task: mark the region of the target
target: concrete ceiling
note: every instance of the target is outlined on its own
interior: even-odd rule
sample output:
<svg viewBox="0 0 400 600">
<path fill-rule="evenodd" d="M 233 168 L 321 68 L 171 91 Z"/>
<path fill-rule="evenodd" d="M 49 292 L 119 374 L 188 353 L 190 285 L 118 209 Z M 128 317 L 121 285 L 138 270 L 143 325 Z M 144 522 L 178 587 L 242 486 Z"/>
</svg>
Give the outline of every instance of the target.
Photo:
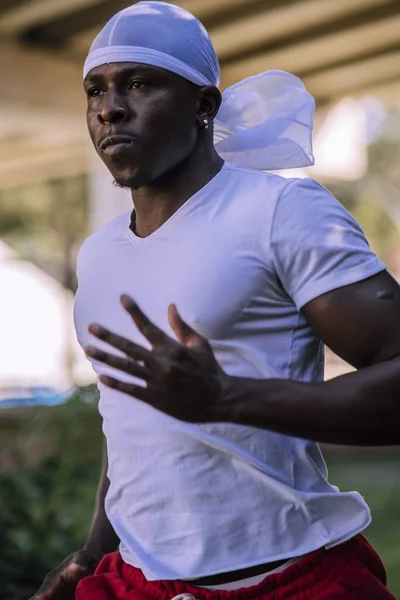
<svg viewBox="0 0 400 600">
<path fill-rule="evenodd" d="M 326 106 L 347 95 L 356 96 L 372 94 L 389 103 L 400 102 L 400 0 L 177 0 L 178 4 L 197 15 L 209 30 L 221 62 L 223 87 L 244 77 L 269 69 L 284 69 L 299 75 L 316 98 L 318 107 Z M 116 12 L 132 3 L 124 0 L 0 0 L 0 58 L 2 66 L 2 78 L 0 92 L 0 186 L 44 177 L 47 172 L 64 175 L 85 170 L 86 138 L 84 122 L 85 102 L 81 87 L 82 64 L 91 41 L 104 23 Z"/>
</svg>

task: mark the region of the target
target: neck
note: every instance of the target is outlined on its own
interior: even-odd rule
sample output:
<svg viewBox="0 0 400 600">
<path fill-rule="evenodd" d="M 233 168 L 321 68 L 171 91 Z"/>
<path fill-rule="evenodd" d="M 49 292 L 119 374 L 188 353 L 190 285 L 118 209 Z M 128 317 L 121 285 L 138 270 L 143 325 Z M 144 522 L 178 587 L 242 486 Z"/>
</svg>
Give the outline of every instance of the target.
<svg viewBox="0 0 400 600">
<path fill-rule="evenodd" d="M 219 171 L 222 167 L 223 161 L 212 147 L 212 151 L 200 150 L 187 158 L 173 170 L 149 185 L 144 186 L 136 190 L 132 190 L 132 198 L 135 209 L 135 233 L 141 237 L 146 237 L 154 232 L 164 223 L 192 196 L 209 182 Z"/>
</svg>

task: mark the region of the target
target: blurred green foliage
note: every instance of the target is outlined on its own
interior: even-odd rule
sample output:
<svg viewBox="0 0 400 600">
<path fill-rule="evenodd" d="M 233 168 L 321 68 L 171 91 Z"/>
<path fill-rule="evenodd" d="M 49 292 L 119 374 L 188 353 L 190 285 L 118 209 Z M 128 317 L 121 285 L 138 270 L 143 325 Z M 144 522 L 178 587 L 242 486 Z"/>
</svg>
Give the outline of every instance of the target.
<svg viewBox="0 0 400 600">
<path fill-rule="evenodd" d="M 329 480 L 343 491 L 357 490 L 362 495 L 370 507 L 372 514 L 372 523 L 366 532 L 366 536 L 378 551 L 385 565 L 388 575 L 388 585 L 396 598 L 400 598 L 400 449 L 355 449 L 347 448 L 339 451 L 331 450 L 325 454 L 329 470 Z"/>
<path fill-rule="evenodd" d="M 0 474 L 0 596 L 2 600 L 27 600 L 39 587 L 45 574 L 84 543 L 90 523 L 99 471 L 102 445 L 101 421 L 97 411 L 95 390 L 91 388 L 85 390 L 84 403 L 76 397 L 66 405 L 30 411 L 13 431 L 24 443 L 16 445 L 14 464 Z M 399 451 L 339 449 L 325 452 L 330 472 L 330 481 L 344 490 L 359 490 L 371 507 L 374 519 L 366 535 L 381 554 L 389 573 L 389 581 L 392 591 L 400 597 L 400 553 L 398 549 L 400 537 L 400 470 Z M 4 411 L 0 411 L 0 434 L 5 428 Z M 32 459 L 34 447 L 41 445 L 41 455 Z"/>
<path fill-rule="evenodd" d="M 0 475 L 0 599 L 5 600 L 27 600 L 39 587 L 46 573 L 52 569 L 68 555 L 82 546 L 89 528 L 100 467 L 102 440 L 101 423 L 96 407 L 94 390 L 88 390 L 84 399 L 91 398 L 91 402 L 82 402 L 76 397 L 64 406 L 36 409 L 33 413 L 28 411 L 26 420 L 20 422 L 18 435 L 22 437 L 27 449 L 45 440 L 45 455 L 37 466 L 27 466 L 30 456 L 25 456 L 19 444 L 15 459 L 15 464 Z M 2 428 L 2 415 L 4 411 L 0 410 L 0 431 Z"/>
</svg>

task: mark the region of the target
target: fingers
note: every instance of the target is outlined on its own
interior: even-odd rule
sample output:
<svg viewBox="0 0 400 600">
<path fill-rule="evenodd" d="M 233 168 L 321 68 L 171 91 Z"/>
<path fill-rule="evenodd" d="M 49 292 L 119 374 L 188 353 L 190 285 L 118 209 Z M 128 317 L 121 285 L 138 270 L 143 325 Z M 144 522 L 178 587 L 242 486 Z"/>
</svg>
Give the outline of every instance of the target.
<svg viewBox="0 0 400 600">
<path fill-rule="evenodd" d="M 143 387 L 123 382 L 111 377 L 102 375 L 99 378 L 102 383 L 108 387 L 115 389 L 121 392 L 148 403 L 150 402 L 150 393 L 148 389 Z"/>
<path fill-rule="evenodd" d="M 205 348 L 209 346 L 207 340 L 196 332 L 181 318 L 175 305 L 171 304 L 168 309 L 168 318 L 171 328 L 179 340 L 186 346 L 196 348 Z"/>
<path fill-rule="evenodd" d="M 120 357 L 114 354 L 105 352 L 93 346 L 86 346 L 85 351 L 86 355 L 98 361 L 106 364 L 114 368 L 139 378 L 147 382 L 149 381 L 151 374 L 150 370 L 144 366 L 141 365 L 131 359 Z"/>
<path fill-rule="evenodd" d="M 132 298 L 127 295 L 121 295 L 121 304 L 130 315 L 138 329 L 148 340 L 153 346 L 159 346 L 172 341 L 164 332 L 153 323 L 150 320 L 143 312 Z"/>
<path fill-rule="evenodd" d="M 88 329 L 92 335 L 112 346 L 137 361 L 148 362 L 151 357 L 151 353 L 146 349 L 117 334 L 113 333 L 97 324 L 91 324 Z"/>
</svg>

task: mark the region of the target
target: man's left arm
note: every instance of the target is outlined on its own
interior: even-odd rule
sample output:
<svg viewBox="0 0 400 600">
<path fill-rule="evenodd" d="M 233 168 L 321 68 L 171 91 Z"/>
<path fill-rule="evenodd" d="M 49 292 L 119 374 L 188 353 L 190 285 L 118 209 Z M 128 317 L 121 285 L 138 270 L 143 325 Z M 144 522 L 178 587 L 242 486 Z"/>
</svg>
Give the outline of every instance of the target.
<svg viewBox="0 0 400 600">
<path fill-rule="evenodd" d="M 86 348 L 87 355 L 114 368 L 118 378 L 100 375 L 103 384 L 147 403 L 159 410 L 179 419 L 191 422 L 230 422 L 258 427 L 301 438 L 336 444 L 374 446 L 400 445 L 400 287 L 385 270 L 366 279 L 318 296 L 303 307 L 303 313 L 323 341 L 358 370 L 325 382 L 303 382 L 281 379 L 256 379 L 230 376 L 218 365 L 209 342 L 183 321 L 173 305 L 169 311 L 170 325 L 178 340 L 173 339 L 151 322 L 132 299 L 126 296 L 122 297 L 122 303 L 137 327 L 150 344 L 152 349 L 144 348 L 96 324 L 90 326 L 90 333 L 110 346 L 110 352 L 91 345 Z M 119 377 L 118 372 L 133 376 L 138 382 L 131 382 Z"/>
<path fill-rule="evenodd" d="M 321 295 L 304 306 L 302 312 L 321 340 L 337 354 L 358 370 L 325 382 L 308 383 L 282 380 L 260 380 L 237 378 L 232 379 L 226 405 L 227 420 L 268 429 L 302 438 L 337 444 L 374 446 L 400 445 L 400 287 L 387 272 L 383 271 L 367 279 Z"/>
</svg>

